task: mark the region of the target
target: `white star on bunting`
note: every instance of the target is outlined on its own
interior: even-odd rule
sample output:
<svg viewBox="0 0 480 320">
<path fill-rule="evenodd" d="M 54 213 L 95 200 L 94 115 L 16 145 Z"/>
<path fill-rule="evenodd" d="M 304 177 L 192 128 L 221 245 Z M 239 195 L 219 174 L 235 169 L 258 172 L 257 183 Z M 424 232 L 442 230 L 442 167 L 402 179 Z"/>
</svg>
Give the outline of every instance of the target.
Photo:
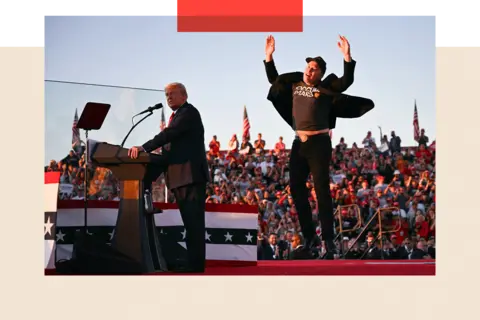
<svg viewBox="0 0 480 320">
<path fill-rule="evenodd" d="M 57 237 L 56 241 L 59 241 L 60 240 L 64 242 L 65 241 L 64 238 L 66 234 L 63 234 L 61 230 L 56 234 L 56 239 Z"/>
<path fill-rule="evenodd" d="M 183 237 L 182 240 L 186 238 L 186 230 L 185 228 L 183 232 L 181 232 L 181 233 Z"/>
<path fill-rule="evenodd" d="M 252 242 L 252 238 L 254 237 L 250 234 L 250 232 L 246 235 L 247 241 L 248 242 Z"/>
<path fill-rule="evenodd" d="M 44 225 L 44 235 L 48 234 L 47 233 L 51 235 L 52 234 L 51 231 L 53 230 L 51 230 L 54 224 L 50 222 L 50 217 L 48 217 L 47 221 Z"/>
<path fill-rule="evenodd" d="M 225 242 L 229 241 L 232 242 L 232 239 L 233 235 L 230 235 L 228 231 L 226 235 L 224 235 L 226 239 L 225 238 Z"/>
<path fill-rule="evenodd" d="M 210 237 L 212 237 L 210 236 L 212 235 L 207 233 L 209 232 L 205 231 L 205 240 L 211 241 Z"/>
<path fill-rule="evenodd" d="M 115 233 L 115 229 L 113 229 L 111 233 L 107 233 L 110 235 L 110 240 L 111 242 L 113 238 Z"/>
</svg>

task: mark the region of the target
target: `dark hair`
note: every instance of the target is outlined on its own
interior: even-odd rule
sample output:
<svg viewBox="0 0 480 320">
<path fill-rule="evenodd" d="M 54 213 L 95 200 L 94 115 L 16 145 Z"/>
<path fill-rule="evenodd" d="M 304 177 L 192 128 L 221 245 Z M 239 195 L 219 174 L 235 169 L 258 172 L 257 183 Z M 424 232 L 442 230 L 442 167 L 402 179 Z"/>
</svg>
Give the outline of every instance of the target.
<svg viewBox="0 0 480 320">
<path fill-rule="evenodd" d="M 324 59 L 322 57 L 318 56 L 313 58 L 311 57 L 306 58 L 306 62 L 308 63 L 312 61 L 315 61 L 321 70 L 325 73 L 326 71 L 326 63 Z"/>
</svg>

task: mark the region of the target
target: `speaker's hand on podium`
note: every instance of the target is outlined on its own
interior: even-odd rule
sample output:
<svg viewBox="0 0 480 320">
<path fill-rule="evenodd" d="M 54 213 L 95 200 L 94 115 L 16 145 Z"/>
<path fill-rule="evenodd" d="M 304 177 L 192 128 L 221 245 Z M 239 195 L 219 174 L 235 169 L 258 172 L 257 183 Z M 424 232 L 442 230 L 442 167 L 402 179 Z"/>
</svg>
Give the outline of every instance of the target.
<svg viewBox="0 0 480 320">
<path fill-rule="evenodd" d="M 139 152 L 145 152 L 144 148 L 141 146 L 134 146 L 128 150 L 128 156 L 133 159 L 136 159 L 138 156 Z"/>
</svg>

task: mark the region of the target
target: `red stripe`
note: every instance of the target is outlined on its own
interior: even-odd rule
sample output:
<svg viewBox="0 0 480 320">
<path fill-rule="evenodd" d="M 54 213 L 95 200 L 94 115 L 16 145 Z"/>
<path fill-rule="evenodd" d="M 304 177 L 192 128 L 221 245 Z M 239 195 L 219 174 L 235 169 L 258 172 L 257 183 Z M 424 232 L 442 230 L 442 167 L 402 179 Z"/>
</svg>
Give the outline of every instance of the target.
<svg viewBox="0 0 480 320">
<path fill-rule="evenodd" d="M 257 266 L 257 261 L 242 261 L 220 260 L 207 260 L 206 263 L 206 267 L 208 268 L 223 267 L 246 267 Z M 44 275 L 59 275 L 56 273 L 56 269 L 44 269 Z M 151 274 L 144 274 L 147 275 L 158 275 L 158 273 L 153 273 Z M 178 274 L 181 275 L 185 275 L 183 274 Z M 170 273 L 167 275 L 171 275 Z"/>
<path fill-rule="evenodd" d="M 44 184 L 50 184 L 59 183 L 60 177 L 60 172 L 48 172 L 44 174 Z"/>
<path fill-rule="evenodd" d="M 246 0 L 240 2 L 236 1 L 204 0 L 202 1 L 188 0 L 177 0 L 177 11 L 178 15 L 188 16 L 192 16 L 196 15 L 206 17 L 211 17 L 215 16 L 220 17 L 234 17 L 234 16 L 247 18 L 252 16 L 263 17 L 269 16 L 274 17 L 291 16 L 298 15 L 303 16 L 303 4 L 301 0 L 295 0 L 291 1 L 285 0 L 266 0 L 262 1 Z"/>
<path fill-rule="evenodd" d="M 259 261 L 257 264 L 250 267 L 246 266 L 243 268 L 230 268 L 223 266 L 216 268 L 210 266 L 205 270 L 205 274 L 190 274 L 193 275 L 204 275 L 208 276 L 215 275 L 230 275 L 234 276 L 249 275 L 275 276 L 282 275 L 335 275 L 339 276 L 366 275 L 374 275 L 379 276 L 384 275 L 388 276 L 397 275 L 395 276 L 404 275 L 410 276 L 419 275 L 424 275 L 435 276 L 436 272 L 436 266 L 434 261 L 426 260 L 424 264 L 411 264 L 407 263 L 403 264 L 390 264 L 386 263 L 372 264 L 367 261 L 352 260 L 348 261 L 340 260 L 329 260 L 325 261 L 313 260 L 300 260 L 295 261 Z M 147 276 L 166 276 L 177 275 L 184 276 L 188 274 L 165 272 L 167 273 L 155 273 L 143 274 Z M 55 271 L 46 269 L 45 274 L 55 275 Z"/>
<path fill-rule="evenodd" d="M 224 204 L 214 204 L 206 203 L 206 211 L 211 212 L 237 213 L 252 214 L 258 214 L 258 207 L 250 205 Z M 94 200 L 88 200 L 88 208 L 109 209 L 118 209 L 119 203 L 118 201 Z M 84 208 L 84 204 L 83 200 L 58 200 L 57 209 L 79 209 Z M 178 209 L 178 206 L 174 203 L 154 203 L 154 207 L 166 210 L 169 209 Z"/>
<path fill-rule="evenodd" d="M 295 13 L 287 16 L 274 16 L 267 14 L 260 16 L 247 16 L 238 15 L 222 16 L 216 15 L 204 16 L 195 14 L 189 15 L 183 15 L 177 14 L 177 32 L 271 32 L 303 32 L 303 16 Z M 203 1 L 198 3 L 203 5 Z"/>
</svg>

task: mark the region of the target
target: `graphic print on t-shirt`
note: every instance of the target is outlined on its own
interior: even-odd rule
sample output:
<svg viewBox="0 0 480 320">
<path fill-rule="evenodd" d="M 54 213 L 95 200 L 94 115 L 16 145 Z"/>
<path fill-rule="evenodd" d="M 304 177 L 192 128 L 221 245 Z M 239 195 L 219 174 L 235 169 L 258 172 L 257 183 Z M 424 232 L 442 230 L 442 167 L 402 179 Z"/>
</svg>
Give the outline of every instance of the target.
<svg viewBox="0 0 480 320">
<path fill-rule="evenodd" d="M 303 85 L 299 85 L 295 87 L 294 94 L 295 95 L 307 97 L 313 98 L 311 97 L 318 98 L 320 95 L 320 91 L 315 87 L 307 86 Z"/>
<path fill-rule="evenodd" d="M 326 95 L 321 95 L 321 89 L 311 86 L 307 86 L 304 82 L 300 82 L 293 85 L 293 126 L 294 130 L 316 131 L 325 129 L 329 127 L 329 115 L 331 107 L 331 102 Z"/>
</svg>

